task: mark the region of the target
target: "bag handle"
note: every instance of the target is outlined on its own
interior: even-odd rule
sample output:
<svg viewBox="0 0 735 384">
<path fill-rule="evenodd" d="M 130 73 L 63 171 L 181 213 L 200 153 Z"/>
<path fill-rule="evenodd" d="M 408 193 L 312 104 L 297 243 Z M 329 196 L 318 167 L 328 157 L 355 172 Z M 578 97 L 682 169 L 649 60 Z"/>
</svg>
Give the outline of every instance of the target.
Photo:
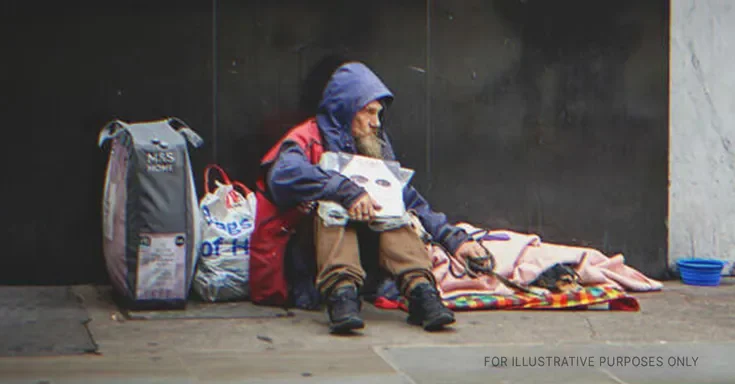
<svg viewBox="0 0 735 384">
<path fill-rule="evenodd" d="M 234 181 L 236 182 L 232 182 L 233 188 L 235 187 L 239 187 L 244 193 L 244 195 L 243 196 L 247 198 L 247 197 L 252 191 L 246 186 L 242 183 L 238 181 Z"/>
<path fill-rule="evenodd" d="M 209 194 L 210 192 L 209 173 L 210 175 L 211 170 L 217 170 L 225 184 L 232 184 L 232 183 L 227 174 L 221 167 L 215 164 L 211 164 L 206 167 L 204 173 L 204 184 L 205 193 Z"/>
<path fill-rule="evenodd" d="M 198 134 L 194 131 L 182 120 L 175 117 L 171 117 L 167 119 L 168 124 L 173 128 L 187 140 L 194 148 L 198 148 L 202 146 L 204 141 Z"/>
<path fill-rule="evenodd" d="M 175 117 L 166 119 L 167 123 L 186 139 L 193 147 L 198 148 L 203 145 L 203 139 L 184 122 L 180 119 Z M 106 141 L 116 138 L 123 130 L 128 129 L 129 125 L 121 120 L 113 120 L 104 125 L 98 136 L 98 145 L 101 149 Z"/>
<path fill-rule="evenodd" d="M 98 136 L 98 145 L 101 149 L 108 140 L 116 138 L 120 133 L 128 128 L 128 124 L 120 120 L 113 120 L 104 125 L 100 132 Z"/>
</svg>

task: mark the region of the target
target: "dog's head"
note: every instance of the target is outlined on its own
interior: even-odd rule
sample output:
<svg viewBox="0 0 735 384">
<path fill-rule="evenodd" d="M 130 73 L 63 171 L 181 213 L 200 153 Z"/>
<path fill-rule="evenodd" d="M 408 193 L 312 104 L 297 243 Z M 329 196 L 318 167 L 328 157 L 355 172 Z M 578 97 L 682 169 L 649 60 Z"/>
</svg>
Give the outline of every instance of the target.
<svg viewBox="0 0 735 384">
<path fill-rule="evenodd" d="M 560 276 L 555 285 L 556 287 L 556 291 L 562 293 L 576 292 L 581 291 L 582 287 L 579 282 L 578 276 L 575 274 L 565 274 Z"/>
<path fill-rule="evenodd" d="M 533 282 L 530 284 L 532 285 L 547 289 L 556 293 L 564 293 L 577 292 L 583 288 L 580 282 L 580 277 L 572 267 L 562 264 L 556 264 L 545 271 Z"/>
</svg>

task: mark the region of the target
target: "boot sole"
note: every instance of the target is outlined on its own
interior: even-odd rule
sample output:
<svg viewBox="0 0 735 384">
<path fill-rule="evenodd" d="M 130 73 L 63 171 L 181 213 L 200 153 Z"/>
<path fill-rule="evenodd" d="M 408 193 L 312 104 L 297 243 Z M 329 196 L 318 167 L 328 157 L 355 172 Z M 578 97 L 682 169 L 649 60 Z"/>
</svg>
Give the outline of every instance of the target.
<svg viewBox="0 0 735 384">
<path fill-rule="evenodd" d="M 331 323 L 329 329 L 330 327 L 330 333 L 335 334 L 343 334 L 348 333 L 354 330 L 363 329 L 365 325 L 363 320 L 358 318 L 349 318 L 337 323 Z"/>
<path fill-rule="evenodd" d="M 413 325 L 422 326 L 424 330 L 429 331 L 434 331 L 443 329 L 447 325 L 453 324 L 457 320 L 450 314 L 442 314 L 434 318 L 423 321 L 413 319 L 409 317 L 407 320 L 408 323 Z"/>
</svg>

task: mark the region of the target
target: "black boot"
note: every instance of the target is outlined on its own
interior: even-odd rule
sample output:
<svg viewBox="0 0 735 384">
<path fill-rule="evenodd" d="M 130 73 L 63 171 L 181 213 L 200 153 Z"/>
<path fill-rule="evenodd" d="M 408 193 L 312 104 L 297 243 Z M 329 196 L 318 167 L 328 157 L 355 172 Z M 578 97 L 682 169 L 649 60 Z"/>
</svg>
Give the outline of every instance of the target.
<svg viewBox="0 0 735 384">
<path fill-rule="evenodd" d="M 409 314 L 407 322 L 414 325 L 421 325 L 425 330 L 430 331 L 439 330 L 445 326 L 455 322 L 454 313 L 448 308 L 444 306 L 438 292 L 434 286 L 429 283 L 421 283 L 411 290 L 409 300 Z"/>
<path fill-rule="evenodd" d="M 364 328 L 364 323 L 359 315 L 361 308 L 361 302 L 358 296 L 356 286 L 345 286 L 335 290 L 327 297 L 327 307 L 330 324 L 330 332 L 338 334 L 347 333 L 353 330 Z"/>
</svg>

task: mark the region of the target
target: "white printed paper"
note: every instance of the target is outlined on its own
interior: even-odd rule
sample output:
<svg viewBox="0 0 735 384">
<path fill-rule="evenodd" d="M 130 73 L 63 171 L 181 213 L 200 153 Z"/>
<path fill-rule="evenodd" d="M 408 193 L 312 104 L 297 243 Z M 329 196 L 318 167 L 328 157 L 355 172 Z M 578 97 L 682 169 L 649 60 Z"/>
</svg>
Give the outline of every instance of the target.
<svg viewBox="0 0 735 384">
<path fill-rule="evenodd" d="M 402 216 L 405 207 L 402 198 L 402 189 L 401 185 L 395 176 L 387 169 L 382 161 L 355 156 L 341 172 L 343 174 L 365 189 L 368 193 L 383 209 L 376 212 L 376 217 L 391 217 Z"/>
<path fill-rule="evenodd" d="M 136 290 L 137 300 L 155 299 L 160 300 L 185 298 L 185 272 L 186 248 L 185 233 L 165 234 L 149 234 L 141 233 L 138 255 L 138 268 Z"/>
<path fill-rule="evenodd" d="M 321 164 L 325 167 L 338 171 L 366 190 L 371 197 L 383 208 L 375 213 L 377 218 L 389 218 L 402 217 L 405 213 L 405 204 L 403 200 L 403 189 L 413 175 L 413 170 L 401 168 L 399 162 L 389 161 L 357 155 L 328 153 L 322 158 Z"/>
</svg>

